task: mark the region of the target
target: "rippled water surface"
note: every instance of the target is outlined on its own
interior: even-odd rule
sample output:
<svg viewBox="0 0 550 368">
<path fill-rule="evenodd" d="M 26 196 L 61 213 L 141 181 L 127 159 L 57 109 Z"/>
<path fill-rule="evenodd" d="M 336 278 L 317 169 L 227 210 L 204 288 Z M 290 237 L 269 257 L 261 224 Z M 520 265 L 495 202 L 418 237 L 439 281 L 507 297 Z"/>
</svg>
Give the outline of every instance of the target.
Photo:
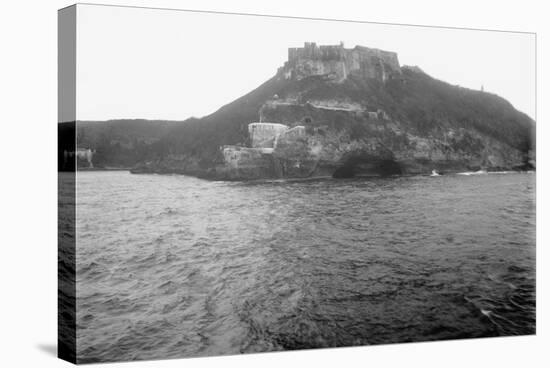
<svg viewBox="0 0 550 368">
<path fill-rule="evenodd" d="M 429 177 L 244 183 L 207 181 L 184 176 L 132 175 L 126 172 L 79 172 L 77 179 L 77 348 L 80 362 L 163 358 L 461 338 L 535 333 L 535 175 L 527 173 Z"/>
</svg>

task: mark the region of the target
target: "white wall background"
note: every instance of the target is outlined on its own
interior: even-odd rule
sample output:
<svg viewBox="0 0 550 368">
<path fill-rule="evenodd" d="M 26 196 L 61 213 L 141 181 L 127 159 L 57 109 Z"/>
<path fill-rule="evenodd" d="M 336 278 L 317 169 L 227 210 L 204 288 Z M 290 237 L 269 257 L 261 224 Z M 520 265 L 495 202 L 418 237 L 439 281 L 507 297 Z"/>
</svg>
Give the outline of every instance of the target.
<svg viewBox="0 0 550 368">
<path fill-rule="evenodd" d="M 0 113 L 2 128 L 0 155 L 3 165 L 0 178 L 0 263 L 0 284 L 2 292 L 0 307 L 0 367 L 61 367 L 70 365 L 54 358 L 56 339 L 56 184 L 56 126 L 57 118 L 56 87 L 57 29 L 56 10 L 71 3 L 59 0 L 26 0 L 0 3 Z M 507 338 L 425 343 L 251 355 L 227 357 L 115 364 L 108 367 L 215 367 L 221 365 L 232 367 L 328 366 L 439 367 L 547 367 L 550 342 L 548 265 L 550 261 L 548 247 L 548 201 L 548 147 L 543 144 L 549 136 L 545 120 L 548 116 L 548 39 L 550 34 L 543 2 L 527 0 L 520 2 L 466 0 L 450 2 L 394 0 L 390 2 L 362 2 L 346 0 L 324 4 L 318 1 L 279 0 L 275 1 L 232 0 L 146 1 L 131 0 L 119 1 L 103 1 L 116 4 L 245 12 L 420 24 L 531 31 L 538 32 L 538 164 L 537 178 L 538 244 L 538 335 L 534 337 Z"/>
</svg>

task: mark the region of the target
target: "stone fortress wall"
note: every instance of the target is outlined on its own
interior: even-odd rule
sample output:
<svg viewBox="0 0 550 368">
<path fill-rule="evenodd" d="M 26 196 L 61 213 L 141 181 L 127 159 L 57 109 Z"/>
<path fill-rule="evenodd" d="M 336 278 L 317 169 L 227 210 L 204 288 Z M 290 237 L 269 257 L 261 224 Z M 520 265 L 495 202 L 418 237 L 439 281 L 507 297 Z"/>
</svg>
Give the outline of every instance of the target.
<svg viewBox="0 0 550 368">
<path fill-rule="evenodd" d="M 277 136 L 290 128 L 287 125 L 275 123 L 264 123 L 256 122 L 248 125 L 248 130 L 252 148 L 274 148 L 274 141 Z"/>
<path fill-rule="evenodd" d="M 274 148 L 276 148 L 278 143 L 282 141 L 283 139 L 289 141 L 287 140 L 292 140 L 300 138 L 305 137 L 306 133 L 306 131 L 305 126 L 299 125 L 281 132 L 276 138 L 274 144 Z"/>
<path fill-rule="evenodd" d="M 288 48 L 288 59 L 281 71 L 283 75 L 286 79 L 301 79 L 309 76 L 318 75 L 325 75 L 338 82 L 345 80 L 350 74 L 356 74 L 366 78 L 371 78 L 378 79 L 384 82 L 394 74 L 401 74 L 401 70 L 398 59 L 397 53 L 376 49 L 359 46 L 349 49 L 344 48 L 343 44 L 337 45 L 325 45 L 319 46 L 312 42 L 306 42 L 302 48 Z"/>
<path fill-rule="evenodd" d="M 236 146 L 230 145 L 222 146 L 222 153 L 226 167 L 231 169 L 248 168 L 252 168 L 265 166 L 270 163 L 267 159 L 272 154 L 273 148 L 255 148 Z"/>
<path fill-rule="evenodd" d="M 262 123 L 256 122 L 248 125 L 249 135 L 250 135 L 251 147 L 245 147 L 229 145 L 221 147 L 226 167 L 233 169 L 243 169 L 268 166 L 271 161 L 271 157 L 279 141 L 287 144 L 291 141 L 306 136 L 305 126 L 295 126 L 290 129 L 287 125 L 275 123 Z"/>
</svg>

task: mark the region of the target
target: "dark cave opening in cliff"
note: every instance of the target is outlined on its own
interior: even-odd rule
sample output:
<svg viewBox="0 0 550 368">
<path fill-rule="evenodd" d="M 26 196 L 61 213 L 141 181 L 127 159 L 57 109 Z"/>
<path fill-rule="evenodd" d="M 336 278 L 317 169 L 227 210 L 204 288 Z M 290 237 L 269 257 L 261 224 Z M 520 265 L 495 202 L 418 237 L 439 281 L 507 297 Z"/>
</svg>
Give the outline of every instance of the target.
<svg viewBox="0 0 550 368">
<path fill-rule="evenodd" d="M 358 157 L 353 157 L 349 158 L 339 167 L 335 170 L 332 176 L 334 178 L 349 178 L 365 176 L 383 176 L 402 175 L 402 170 L 401 165 L 393 159 L 384 159 L 360 156 Z"/>
</svg>

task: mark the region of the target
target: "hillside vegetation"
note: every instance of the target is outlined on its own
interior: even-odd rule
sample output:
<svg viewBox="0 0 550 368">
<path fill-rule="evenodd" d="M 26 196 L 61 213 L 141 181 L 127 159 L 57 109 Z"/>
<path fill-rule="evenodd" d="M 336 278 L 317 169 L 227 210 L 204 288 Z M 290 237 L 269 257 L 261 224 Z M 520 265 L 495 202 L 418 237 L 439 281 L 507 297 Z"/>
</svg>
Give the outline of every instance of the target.
<svg viewBox="0 0 550 368">
<path fill-rule="evenodd" d="M 370 111 L 384 110 L 396 125 L 400 134 L 396 139 L 442 137 L 450 130 L 460 130 L 466 132 L 460 141 L 454 142 L 453 150 L 481 150 L 480 141 L 470 137 L 483 136 L 524 153 L 526 167 L 530 167 L 529 160 L 533 161 L 535 146 L 535 122 L 525 114 L 516 110 L 509 102 L 494 94 L 458 87 L 433 78 L 418 69 L 404 67 L 401 74 L 384 82 L 374 79 L 368 79 L 351 76 L 341 83 L 332 83 L 322 76 L 313 76 L 299 80 L 285 79 L 277 75 L 246 95 L 222 107 L 212 114 L 202 118 L 192 118 L 181 122 L 134 120 L 115 120 L 104 122 L 78 122 L 78 145 L 97 151 L 93 161 L 99 167 L 130 167 L 147 162 L 155 162 L 162 166 L 167 156 L 178 157 L 182 169 L 168 165 L 162 170 L 179 172 L 207 170 L 220 163 L 222 159 L 219 148 L 223 145 L 246 145 L 248 141 L 248 124 L 259 120 L 259 112 L 263 105 L 275 96 L 280 99 L 295 98 L 299 106 L 306 106 L 295 114 L 287 112 L 287 116 L 275 116 L 288 125 L 290 118 L 303 125 L 303 116 L 309 100 L 339 100 L 359 103 Z M 373 131 L 368 122 L 344 113 L 325 114 L 318 111 L 310 111 L 315 118 L 308 123 L 313 126 L 323 126 L 333 130 L 346 130 L 351 138 L 360 141 Z"/>
</svg>

